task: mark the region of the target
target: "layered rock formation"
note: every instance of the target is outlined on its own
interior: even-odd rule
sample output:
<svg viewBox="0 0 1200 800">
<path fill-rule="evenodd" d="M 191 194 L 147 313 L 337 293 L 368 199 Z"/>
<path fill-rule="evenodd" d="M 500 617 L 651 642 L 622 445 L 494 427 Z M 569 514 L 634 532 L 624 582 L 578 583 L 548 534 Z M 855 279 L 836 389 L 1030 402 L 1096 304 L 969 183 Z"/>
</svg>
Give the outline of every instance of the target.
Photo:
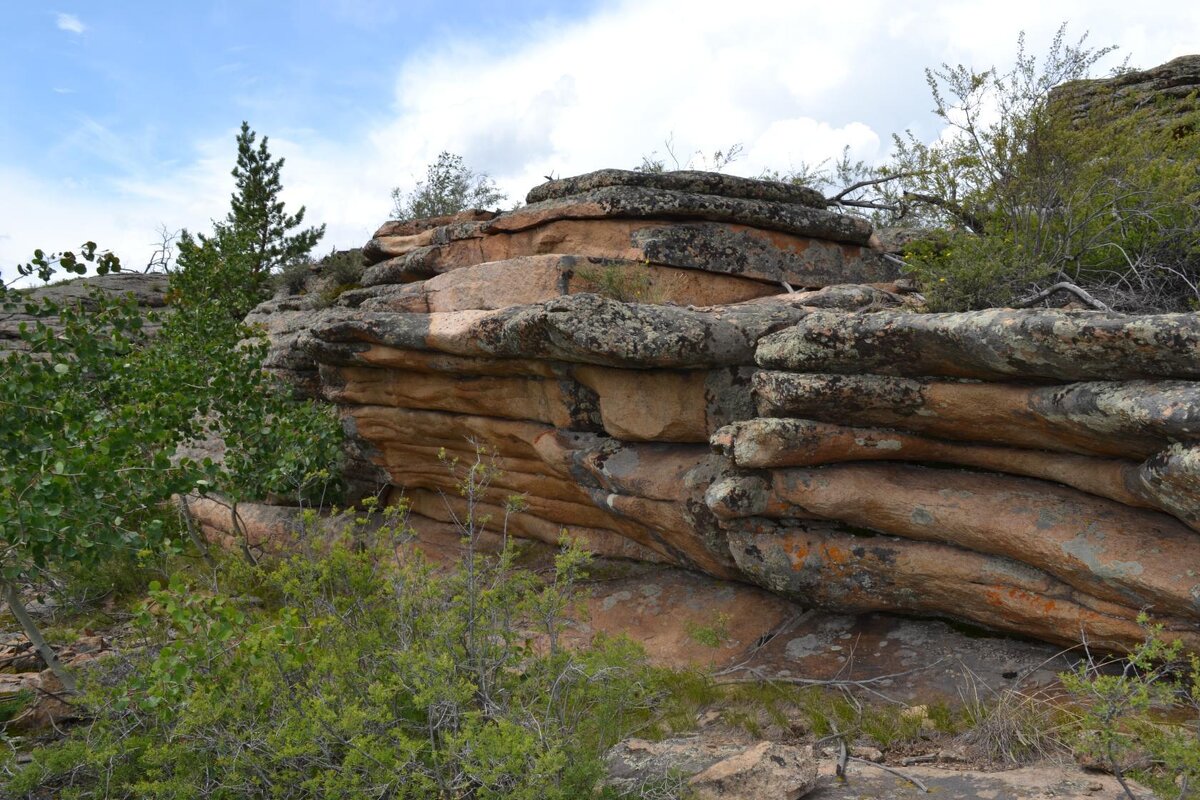
<svg viewBox="0 0 1200 800">
<path fill-rule="evenodd" d="M 1200 324 L 1194 314 L 1139 317 L 1041 310 L 919 315 L 862 221 L 825 210 L 821 198 L 801 188 L 706 173 L 647 174 L 609 170 L 538 186 L 522 208 L 503 214 L 475 211 L 433 220 L 387 223 L 367 246 L 363 283 L 324 308 L 306 297 L 271 300 L 252 315 L 274 338 L 270 365 L 304 391 L 339 405 L 353 438 L 353 477 L 409 499 L 417 526 L 449 523 L 466 510 L 446 458 L 475 459 L 475 441 L 498 452 L 503 471 L 486 490 L 477 509 L 501 519 L 509 495 L 524 494 L 528 510 L 508 520 L 510 533 L 553 543 L 565 531 L 599 554 L 668 563 L 766 587 L 803 603 L 849 610 L 885 610 L 945 616 L 1054 641 L 1122 648 L 1141 639 L 1136 617 L 1144 608 L 1176 635 L 1200 647 L 1200 444 Z"/>
<path fill-rule="evenodd" d="M 165 273 L 147 273 L 118 272 L 100 276 L 80 277 L 23 291 L 22 301 L 40 307 L 46 299 L 60 307 L 90 306 L 94 294 L 112 297 L 130 297 L 147 316 L 145 332 L 152 334 L 158 329 L 158 321 L 151 319 L 151 313 L 163 309 L 166 305 L 168 277 Z M 11 310 L 0 309 L 0 358 L 8 350 L 24 350 L 28 347 L 21 338 L 20 331 L 23 325 L 31 329 L 37 322 L 57 330 L 60 326 L 60 319 L 55 315 L 29 313 L 22 308 Z"/>
</svg>

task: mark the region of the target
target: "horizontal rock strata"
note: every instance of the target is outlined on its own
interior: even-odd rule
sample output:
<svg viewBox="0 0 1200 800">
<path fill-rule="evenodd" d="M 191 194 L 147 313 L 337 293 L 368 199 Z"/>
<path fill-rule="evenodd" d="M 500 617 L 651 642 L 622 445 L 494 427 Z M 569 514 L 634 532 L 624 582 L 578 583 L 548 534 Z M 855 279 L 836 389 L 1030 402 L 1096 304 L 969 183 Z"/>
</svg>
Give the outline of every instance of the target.
<svg viewBox="0 0 1200 800">
<path fill-rule="evenodd" d="M 763 342 L 756 361 L 762 366 L 803 372 L 870 373 L 912 376 L 933 375 L 997 380 L 1001 379 L 1075 381 L 1151 378 L 1200 378 L 1200 315 L 1190 313 L 1132 316 L 1094 311 L 1022 310 L 997 309 L 964 313 L 918 314 L 887 312 L 846 316 L 826 312 L 811 315 L 798 325 Z"/>
<path fill-rule="evenodd" d="M 1092 647 L 1121 650 L 1144 635 L 1136 620 L 1136 613 L 1124 606 L 1103 603 L 1016 560 L 992 556 L 949 545 L 882 536 L 865 536 L 829 522 L 797 522 L 776 528 L 732 529 L 729 533 L 730 547 L 739 568 L 766 588 L 826 608 L 863 611 L 876 610 L 922 614 L 943 614 L 954 608 L 955 615 L 975 623 L 1070 646 L 1078 643 L 1084 630 Z M 1193 625 L 1177 623 L 1168 634 L 1183 639 L 1192 648 L 1200 647 L 1200 636 Z"/>
<path fill-rule="evenodd" d="M 737 223 L 631 219 L 565 220 L 550 221 L 531 228 L 515 231 L 485 230 L 481 224 L 453 227 L 435 238 L 376 236 L 364 252 L 374 255 L 362 281 L 365 286 L 412 282 L 475 265 L 540 255 L 560 254 L 603 261 L 625 261 L 687 269 L 776 284 L 783 281 L 798 287 L 815 288 L 835 283 L 886 282 L 896 277 L 895 268 L 873 251 L 861 245 L 826 240 Z"/>
<path fill-rule="evenodd" d="M 381 477 L 391 500 L 406 499 L 416 517 L 444 530 L 466 511 L 448 462 L 471 463 L 479 442 L 495 450 L 501 470 L 475 500 L 497 526 L 512 495 L 523 495 L 527 511 L 507 518 L 508 533 L 553 544 L 565 532 L 605 555 L 673 564 L 765 587 L 806 605 L 944 616 L 1071 645 L 1085 635 L 1093 645 L 1120 650 L 1142 640 L 1137 614 L 1144 610 L 1193 647 L 1200 618 L 1200 326 L 1195 315 L 1140 316 L 1038 309 L 923 315 L 861 221 L 837 215 L 806 189 L 705 173 L 647 174 L 607 170 L 539 186 L 522 209 L 384 224 L 364 251 L 370 264 L 361 283 L 323 308 L 306 296 L 274 300 L 251 315 L 273 338 L 269 366 L 311 395 L 338 405 L 350 433 L 354 473 Z"/>
</svg>

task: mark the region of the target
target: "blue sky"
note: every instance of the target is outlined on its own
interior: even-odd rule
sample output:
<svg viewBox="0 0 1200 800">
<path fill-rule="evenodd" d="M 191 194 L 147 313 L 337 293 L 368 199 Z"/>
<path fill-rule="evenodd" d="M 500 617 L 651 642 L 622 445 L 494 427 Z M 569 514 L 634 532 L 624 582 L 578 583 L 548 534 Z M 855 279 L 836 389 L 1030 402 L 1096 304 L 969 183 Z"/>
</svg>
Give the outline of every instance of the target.
<svg viewBox="0 0 1200 800">
<path fill-rule="evenodd" d="M 236 130 L 243 119 L 272 140 L 272 151 L 285 157 L 285 200 L 308 206 L 309 221 L 330 225 L 324 248 L 358 246 L 387 215 L 391 186 L 410 187 L 442 148 L 459 153 L 517 199 L 546 174 L 566 175 L 606 166 L 633 166 L 672 136 L 680 158 L 739 142 L 746 153 L 730 170 L 746 174 L 834 157 L 845 146 L 869 161 L 885 157 L 890 134 L 910 127 L 927 140 L 938 135 L 921 69 L 945 61 L 987 66 L 1011 61 L 1017 32 L 1024 29 L 1036 54 L 1063 20 L 1074 36 L 1090 30 L 1092 44 L 1118 43 L 1134 65 L 1149 66 L 1200 48 L 1200 10 L 1175 2 L 920 1 L 903 4 L 861 0 L 852 5 L 808 2 L 638 0 L 634 2 L 385 2 L 373 0 L 274 2 L 0 2 L 0 266 L 6 276 L 37 247 L 62 249 L 92 238 L 136 266 L 147 260 L 157 227 L 204 229 L 227 209 Z"/>
</svg>

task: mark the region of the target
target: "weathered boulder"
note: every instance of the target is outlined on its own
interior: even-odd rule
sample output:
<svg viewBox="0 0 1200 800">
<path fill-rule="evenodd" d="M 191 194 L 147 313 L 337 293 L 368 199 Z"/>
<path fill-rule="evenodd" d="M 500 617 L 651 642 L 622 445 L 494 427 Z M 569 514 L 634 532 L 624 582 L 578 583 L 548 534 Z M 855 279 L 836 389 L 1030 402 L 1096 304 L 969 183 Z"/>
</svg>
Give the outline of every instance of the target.
<svg viewBox="0 0 1200 800">
<path fill-rule="evenodd" d="M 1182 381 L 1091 382 L 1052 386 L 946 381 L 893 377 L 870 374 L 850 375 L 803 374 L 762 371 L 752 377 L 759 413 L 765 416 L 792 417 L 855 425 L 891 427 L 958 440 L 977 441 L 1077 453 L 1145 459 L 1176 441 L 1191 441 L 1200 436 L 1200 384 Z"/>
<path fill-rule="evenodd" d="M 473 356 L 550 360 L 629 368 L 689 369 L 750 364 L 758 339 L 803 317 L 807 311 L 782 305 L 742 304 L 704 308 L 627 304 L 593 294 L 567 295 L 543 303 L 491 311 L 470 311 L 423 315 L 340 309 L 340 313 L 309 329 L 299 345 L 319 361 L 328 356 L 338 357 L 340 344 L 367 345 L 353 348 L 354 352 L 372 345 Z"/>
<path fill-rule="evenodd" d="M 478 309 L 492 310 L 541 302 L 563 295 L 590 292 L 609 292 L 624 300 L 706 306 L 740 302 L 779 293 L 780 287 L 759 281 L 620 259 L 549 254 L 524 256 L 458 268 L 415 283 L 385 284 L 348 291 L 345 304 L 365 309 L 415 313 L 445 312 Z"/>
<path fill-rule="evenodd" d="M 514 232 L 565 219 L 587 219 L 622 218 L 703 220 L 751 225 L 763 229 L 851 244 L 866 245 L 870 239 L 871 227 L 862 219 L 807 206 L 761 200 L 641 187 L 612 186 L 593 189 L 582 193 L 528 204 L 485 223 L 487 232 Z"/>
<path fill-rule="evenodd" d="M 711 443 L 741 468 L 806 467 L 845 462 L 873 461 L 937 462 L 1053 481 L 1128 505 L 1169 510 L 1169 502 L 1150 498 L 1147 492 L 1129 488 L 1139 475 L 1137 462 L 1114 458 L 1101 458 L 1020 448 L 942 440 L 889 429 L 853 427 L 796 419 L 759 418 L 736 422 L 717 431 Z"/>
<path fill-rule="evenodd" d="M 551 180 L 530 190 L 525 199 L 529 204 L 581 194 L 597 189 L 620 186 L 635 187 L 776 202 L 824 209 L 827 205 L 823 195 L 813 189 L 796 184 L 746 178 L 722 173 L 686 170 L 655 173 L 616 169 L 605 169 L 572 177 Z"/>
<path fill-rule="evenodd" d="M 1129 485 L 1134 493 L 1149 504 L 1172 514 L 1200 532 L 1200 448 L 1196 445 L 1175 444 L 1151 457 L 1138 468 L 1136 479 L 1130 478 Z"/>
<path fill-rule="evenodd" d="M 800 323 L 761 342 L 756 363 L 766 368 L 850 374 L 867 372 L 890 375 L 963 377 L 990 380 L 1007 379 L 1073 381 L 1200 377 L 1200 315 L 1192 313 L 1129 316 L 1104 312 L 1033 309 L 1023 310 L 997 309 L 962 313 L 918 314 L 888 311 L 853 316 L 823 311 L 809 315 Z"/>
<path fill-rule="evenodd" d="M 273 343 L 268 366 L 304 390 L 338 406 L 351 437 L 349 467 L 364 486 L 374 478 L 426 524 L 448 530 L 467 510 L 450 465 L 474 460 L 478 441 L 499 453 L 501 472 L 473 498 L 474 508 L 513 535 L 555 544 L 565 533 L 600 554 L 676 566 L 763 586 L 797 601 L 831 608 L 942 615 L 1068 644 L 1085 632 L 1093 646 L 1120 649 L 1142 640 L 1136 616 L 1144 608 L 1193 647 L 1200 613 L 1200 460 L 1200 324 L 1196 315 L 1131 316 L 1049 310 L 924 314 L 864 223 L 828 211 L 807 189 L 704 173 L 654 175 L 608 170 L 539 186 L 525 208 L 383 225 L 367 248 L 363 283 L 330 301 L 293 297 L 260 307 L 250 320 L 262 323 Z M 525 497 L 525 513 L 505 512 L 513 494 Z"/>
<path fill-rule="evenodd" d="M 19 290 L 19 300 L 39 307 L 47 300 L 58 306 L 90 308 L 93 304 L 93 296 L 97 294 L 111 298 L 128 297 L 141 309 L 145 311 L 146 324 L 142 332 L 152 335 L 158 328 L 157 320 L 152 319 L 153 313 L 166 307 L 168 276 L 162 273 L 116 272 L 101 276 L 87 276 L 25 290 Z M 56 314 L 30 313 L 23 308 L 8 310 L 0 308 L 0 358 L 5 351 L 27 349 L 20 337 L 20 327 L 24 325 L 31 328 L 39 322 L 52 329 L 58 329 L 62 322 Z"/>
<path fill-rule="evenodd" d="M 1002 475 L 894 464 L 839 464 L 817 469 L 772 470 L 767 488 L 745 489 L 738 478 L 719 481 L 708 490 L 709 505 L 719 517 L 766 516 L 792 517 L 791 505 L 810 514 L 864 528 L 918 540 L 941 542 L 1025 562 L 1087 593 L 1115 603 L 1187 619 L 1200 620 L 1200 536 L 1165 514 L 1134 508 L 1043 481 Z"/>
<path fill-rule="evenodd" d="M 1083 634 L 1094 647 L 1115 650 L 1127 649 L 1143 639 L 1144 631 L 1137 623 L 1137 610 L 1100 600 L 1015 559 L 981 553 L 951 545 L 884 536 L 871 536 L 836 523 L 792 520 L 785 525 L 753 525 L 751 520 L 739 520 L 728 532 L 731 551 L 740 570 L 760 585 L 805 604 L 850 611 L 881 610 L 917 614 L 947 614 L 992 628 L 1068 645 L 1077 644 Z M 1200 637 L 1192 620 L 1166 620 L 1170 637 L 1183 639 L 1190 648 L 1200 647 Z"/>
<path fill-rule="evenodd" d="M 1078 124 L 1086 124 L 1094 119 L 1098 112 L 1102 117 L 1114 113 L 1127 113 L 1144 109 L 1152 112 L 1153 118 L 1165 125 L 1172 125 L 1181 113 L 1197 109 L 1195 95 L 1200 89 L 1200 55 L 1184 55 L 1148 70 L 1133 70 L 1109 78 L 1071 81 L 1051 89 L 1050 100 L 1053 105 L 1064 110 Z"/>
<path fill-rule="evenodd" d="M 798 287 L 819 287 L 836 283 L 893 281 L 898 275 L 896 268 L 869 248 L 735 223 L 631 219 L 565 220 L 553 221 L 524 230 L 509 232 L 455 226 L 437 242 L 417 247 L 407 238 L 393 242 L 386 236 L 373 241 L 374 262 L 364 273 L 362 283 L 367 286 L 418 281 L 445 272 L 484 263 L 537 255 L 562 254 L 585 258 L 638 262 L 734 276 L 778 284 L 784 281 Z"/>
</svg>

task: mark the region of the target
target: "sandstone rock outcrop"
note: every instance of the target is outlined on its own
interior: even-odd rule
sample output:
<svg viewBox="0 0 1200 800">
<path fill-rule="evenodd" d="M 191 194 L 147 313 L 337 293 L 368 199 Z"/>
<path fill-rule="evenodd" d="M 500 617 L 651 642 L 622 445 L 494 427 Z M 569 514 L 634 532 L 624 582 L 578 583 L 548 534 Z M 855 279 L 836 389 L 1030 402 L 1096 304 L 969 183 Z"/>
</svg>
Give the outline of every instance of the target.
<svg viewBox="0 0 1200 800">
<path fill-rule="evenodd" d="M 269 365 L 309 394 L 337 404 L 351 434 L 358 476 L 378 476 L 393 499 L 407 496 L 419 525 L 450 523 L 463 509 L 443 457 L 473 458 L 477 441 L 495 448 L 504 471 L 478 500 L 498 520 L 510 494 L 524 494 L 529 509 L 508 522 L 514 534 L 554 543 L 563 529 L 602 554 L 666 563 L 757 584 L 808 605 L 946 616 L 1068 644 L 1086 635 L 1093 645 L 1119 650 L 1141 640 L 1137 614 L 1145 609 L 1174 636 L 1200 648 L 1200 459 L 1200 327 L 1194 314 L 1125 317 L 1108 313 L 1034 310 L 921 315 L 862 222 L 831 212 L 812 194 L 794 187 L 703 173 L 646 174 L 607 170 L 538 186 L 520 210 L 385 224 L 364 250 L 369 263 L 362 284 L 324 308 L 304 297 L 271 301 L 253 314 L 274 339 Z"/>
<path fill-rule="evenodd" d="M 158 328 L 157 323 L 149 319 L 149 312 L 165 308 L 168 278 L 165 273 L 116 272 L 101 276 L 82 277 L 33 288 L 24 293 L 23 300 L 40 307 L 43 300 L 49 300 L 61 307 L 89 306 L 94 293 L 112 297 L 131 297 L 138 307 L 147 313 L 147 323 L 144 331 L 151 334 Z M 61 322 L 56 315 L 31 314 L 22 309 L 7 311 L 0 308 L 0 358 L 6 350 L 26 349 L 19 335 L 21 325 L 32 326 L 39 321 L 55 330 Z"/>
<path fill-rule="evenodd" d="M 1051 102 L 1060 104 L 1076 124 L 1088 124 L 1099 111 L 1102 119 L 1109 114 L 1145 110 L 1150 112 L 1151 118 L 1165 125 L 1175 124 L 1180 116 L 1197 108 L 1196 94 L 1200 89 L 1200 55 L 1184 55 L 1164 64 L 1145 70 L 1133 70 L 1110 78 L 1072 81 L 1054 88 L 1051 92 Z M 1179 133 L 1192 136 L 1194 127 Z"/>
</svg>

